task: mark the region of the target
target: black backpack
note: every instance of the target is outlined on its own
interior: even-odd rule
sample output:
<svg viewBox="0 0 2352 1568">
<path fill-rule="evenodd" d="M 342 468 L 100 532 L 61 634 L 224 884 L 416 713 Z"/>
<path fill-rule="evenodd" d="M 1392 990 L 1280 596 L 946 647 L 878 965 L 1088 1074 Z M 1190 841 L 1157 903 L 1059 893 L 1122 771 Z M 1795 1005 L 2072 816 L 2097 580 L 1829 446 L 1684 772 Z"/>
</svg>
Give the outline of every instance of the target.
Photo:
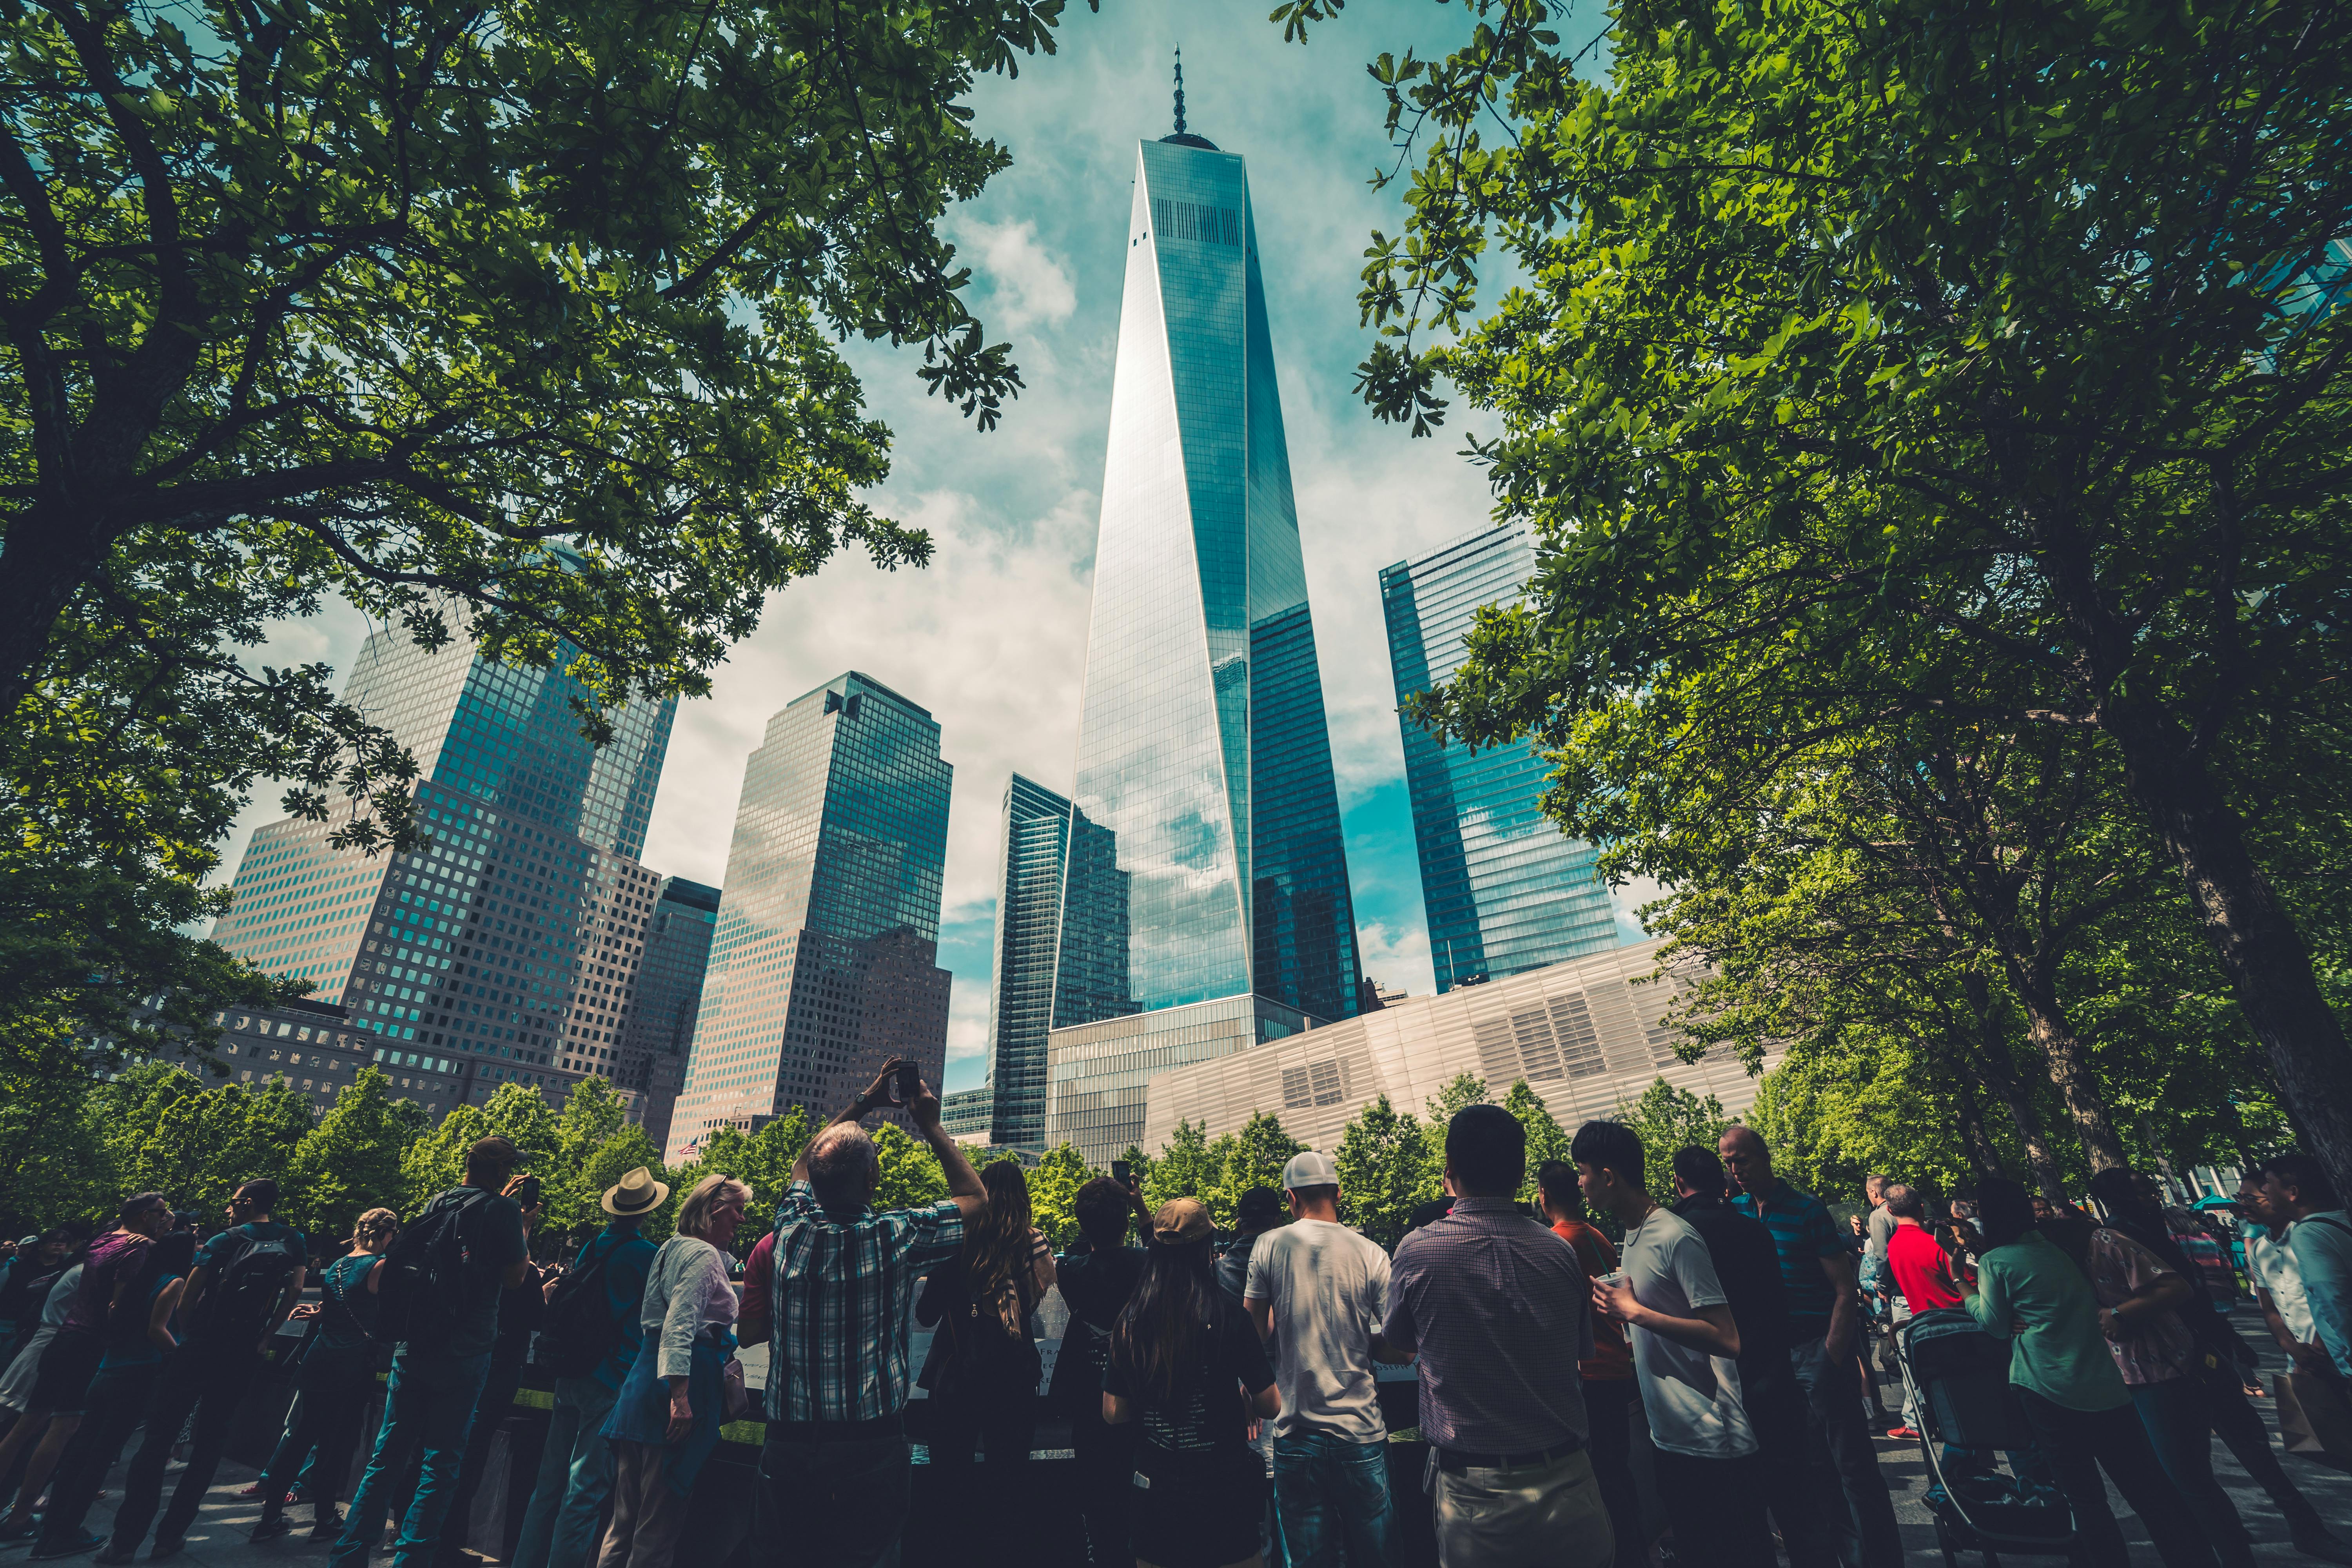
<svg viewBox="0 0 2352 1568">
<path fill-rule="evenodd" d="M 477 1188 L 460 1188 L 455 1201 L 446 1194 L 417 1215 L 402 1232 L 381 1266 L 385 1274 L 379 1290 L 378 1338 L 387 1342 L 436 1342 L 456 1332 L 474 1287 L 465 1268 L 468 1248 L 466 1238 L 467 1219 L 489 1194 Z"/>
<path fill-rule="evenodd" d="M 209 1286 L 191 1322 L 191 1337 L 204 1342 L 250 1346 L 257 1342 L 271 1322 L 290 1278 L 301 1262 L 292 1244 L 282 1238 L 259 1237 L 241 1227 L 222 1239 L 230 1243 L 225 1260 L 217 1262 L 218 1279 Z"/>
<path fill-rule="evenodd" d="M 604 1247 L 584 1268 L 576 1266 L 560 1280 L 550 1296 L 532 1352 L 533 1363 L 557 1376 L 576 1377 L 590 1374 L 624 1342 L 623 1325 L 612 1310 L 605 1281 L 608 1263 L 618 1246 Z"/>
</svg>

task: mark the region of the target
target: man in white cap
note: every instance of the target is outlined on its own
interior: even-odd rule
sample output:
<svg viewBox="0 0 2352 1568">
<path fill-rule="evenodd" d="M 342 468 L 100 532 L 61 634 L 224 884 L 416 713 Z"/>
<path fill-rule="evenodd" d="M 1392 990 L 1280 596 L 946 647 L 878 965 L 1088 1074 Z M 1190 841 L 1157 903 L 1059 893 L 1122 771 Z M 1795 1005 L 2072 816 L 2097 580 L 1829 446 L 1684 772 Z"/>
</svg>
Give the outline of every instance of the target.
<svg viewBox="0 0 2352 1568">
<path fill-rule="evenodd" d="M 1372 1361 L 1388 1357 L 1379 1331 L 1389 1308 L 1390 1258 L 1376 1243 L 1339 1223 L 1339 1175 L 1329 1155 L 1308 1150 L 1290 1158 L 1282 1178 L 1294 1223 L 1259 1237 L 1253 1249 L 1244 1294 L 1245 1309 L 1273 1352 L 1282 1406 L 1275 1426 L 1274 1473 L 1276 1525 L 1288 1563 L 1305 1568 L 1336 1563 L 1342 1539 L 1350 1568 L 1386 1568 L 1400 1559 L 1399 1533 L 1387 1480 L 1386 1431 L 1377 1401 Z"/>
<path fill-rule="evenodd" d="M 601 1512 L 614 1485 L 615 1457 L 602 1430 L 641 1347 L 639 1303 L 657 1248 L 640 1234 L 643 1224 L 665 1204 L 672 1190 L 642 1166 L 632 1169 L 603 1194 L 601 1206 L 610 1218 L 604 1230 L 580 1251 L 568 1275 L 551 1289 L 539 1359 L 556 1372 L 551 1415 L 538 1472 L 511 1568 L 584 1568 L 597 1547 Z"/>
</svg>

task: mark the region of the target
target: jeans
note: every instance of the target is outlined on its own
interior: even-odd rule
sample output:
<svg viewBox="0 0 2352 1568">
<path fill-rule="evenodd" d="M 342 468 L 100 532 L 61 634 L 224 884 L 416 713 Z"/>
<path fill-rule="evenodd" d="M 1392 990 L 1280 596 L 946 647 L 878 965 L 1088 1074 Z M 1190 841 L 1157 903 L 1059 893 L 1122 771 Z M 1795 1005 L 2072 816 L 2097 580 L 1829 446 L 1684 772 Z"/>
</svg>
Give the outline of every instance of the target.
<svg viewBox="0 0 2352 1568">
<path fill-rule="evenodd" d="M 2269 1497 L 2296 1537 L 2326 1527 L 2315 1505 L 2302 1493 L 2284 1469 L 2263 1418 L 2250 1403 L 2232 1369 L 2225 1369 L 2219 1376 L 2196 1377 L 2208 1421 L 2231 1454 Z"/>
<path fill-rule="evenodd" d="M 2251 1568 L 2253 1561 L 2250 1538 L 2230 1498 L 2214 1476 L 2211 1462 L 2211 1435 L 2201 1395 L 2192 1376 L 2132 1387 L 2132 1400 L 2163 1471 L 2192 1511 L 2225 1568 Z"/>
<path fill-rule="evenodd" d="M 520 1360 L 501 1364 L 494 1363 L 487 1373 L 440 1533 L 444 1555 L 464 1552 L 471 1531 L 471 1511 L 487 1468 L 491 1442 L 511 1412 L 524 1369 Z"/>
<path fill-rule="evenodd" d="M 585 1568 L 598 1548 L 601 1510 L 615 1482 L 615 1455 L 601 1431 L 616 1401 L 618 1392 L 592 1376 L 557 1378 L 547 1437 L 511 1568 Z"/>
<path fill-rule="evenodd" d="M 81 1422 L 52 1476 L 50 1508 L 43 1516 L 39 1547 L 63 1550 L 82 1534 L 85 1519 L 115 1455 L 137 1426 L 160 1378 L 163 1363 L 102 1368 L 89 1386 Z"/>
<path fill-rule="evenodd" d="M 1631 1465 L 1631 1420 L 1641 1407 L 1637 1379 L 1631 1376 L 1612 1379 L 1584 1379 L 1582 1388 L 1590 1431 L 1588 1447 L 1599 1492 L 1610 1519 L 1615 1540 L 1614 1568 L 1643 1568 L 1648 1557 L 1641 1505 Z"/>
<path fill-rule="evenodd" d="M 1749 1358 L 1741 1365 L 1741 1401 L 1759 1444 L 1757 1465 L 1771 1520 L 1778 1526 L 1790 1568 L 1837 1568 L 1840 1541 L 1852 1517 L 1837 1478 L 1813 1463 L 1816 1450 L 1805 1392 L 1787 1361 L 1775 1364 L 1768 1353 Z"/>
<path fill-rule="evenodd" d="M 223 1454 L 231 1421 L 250 1386 L 260 1362 L 256 1354 L 188 1343 L 173 1353 L 157 1384 L 144 1420 L 145 1435 L 131 1463 L 109 1550 L 119 1555 L 135 1551 L 154 1518 L 171 1451 L 191 1413 L 195 1415 L 192 1452 L 156 1531 L 158 1545 L 178 1542 L 194 1523 Z"/>
<path fill-rule="evenodd" d="M 2217 1558 L 2193 1512 L 2169 1482 L 2133 1406 L 2127 1403 L 2105 1411 L 2084 1411 L 2060 1405 L 2021 1385 L 2016 1392 L 2039 1450 L 2046 1457 L 2071 1507 L 2087 1568 L 2128 1568 L 2128 1550 L 2107 1501 L 2102 1469 L 2141 1519 L 2167 1568 L 2217 1568 Z"/>
<path fill-rule="evenodd" d="M 1675 1561 L 1712 1568 L 1776 1568 L 1777 1560 L 1766 1521 L 1765 1483 L 1759 1456 L 1705 1458 L 1678 1454 L 1659 1447 L 1655 1452 L 1655 1470 L 1662 1503 L 1674 1533 Z"/>
<path fill-rule="evenodd" d="M 1902 1332 L 1913 1315 L 1906 1300 L 1897 1292 L 1890 1300 L 1891 1319 L 1889 1341 L 1899 1341 Z M 1916 1397 L 1910 1385 L 1906 1382 L 1902 1410 L 1903 1425 L 1914 1430 L 1920 1430 Z"/>
<path fill-rule="evenodd" d="M 1276 1521 L 1288 1562 L 1296 1568 L 1337 1568 L 1342 1540 L 1349 1568 L 1388 1568 L 1399 1560 L 1399 1527 L 1390 1495 L 1385 1439 L 1360 1442 L 1329 1433 L 1310 1432 L 1275 1438 L 1273 1484 Z"/>
<path fill-rule="evenodd" d="M 402 1524 L 394 1559 L 397 1568 L 423 1568 L 433 1561 L 437 1535 L 449 1504 L 478 1397 L 488 1370 L 488 1352 L 461 1357 L 444 1355 L 403 1342 L 395 1352 L 388 1383 L 384 1411 L 360 1487 L 329 1559 L 331 1568 L 361 1568 L 381 1531 L 411 1450 L 421 1452 L 420 1479 Z"/>
<path fill-rule="evenodd" d="M 797 1563 L 809 1568 L 898 1568 L 909 1502 L 912 1456 L 903 1432 L 869 1432 L 878 1422 L 845 1431 L 826 1424 L 772 1424 L 761 1454 L 756 1540 L 793 1543 Z"/>
<path fill-rule="evenodd" d="M 1904 1558 L 1899 1529 L 1861 1403 L 1857 1361 L 1850 1354 L 1833 1363 L 1822 1337 L 1801 1341 L 1790 1348 L 1790 1362 L 1805 1396 L 1812 1434 L 1807 1451 L 1824 1496 L 1842 1493 L 1845 1508 L 1832 1513 L 1831 1531 L 1843 1568 L 1902 1568 Z"/>
<path fill-rule="evenodd" d="M 361 1436 L 364 1413 L 373 1380 L 360 1367 L 344 1382 L 316 1379 L 298 1394 L 291 1430 L 281 1439 L 259 1481 L 265 1519 L 280 1517 L 286 1497 L 299 1475 L 307 1477 L 306 1496 L 319 1522 L 332 1521 L 341 1486 L 349 1475 L 352 1455 Z"/>
</svg>

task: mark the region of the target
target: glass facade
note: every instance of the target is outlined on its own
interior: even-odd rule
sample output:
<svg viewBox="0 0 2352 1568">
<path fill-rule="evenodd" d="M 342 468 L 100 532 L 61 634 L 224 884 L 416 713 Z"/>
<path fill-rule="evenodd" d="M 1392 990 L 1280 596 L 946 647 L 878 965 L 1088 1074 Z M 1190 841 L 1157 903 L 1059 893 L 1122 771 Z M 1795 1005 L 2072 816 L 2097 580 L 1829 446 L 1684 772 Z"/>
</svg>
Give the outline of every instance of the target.
<svg viewBox="0 0 2352 1568">
<path fill-rule="evenodd" d="M 581 689 L 562 670 L 520 671 L 493 664 L 462 643 L 427 652 L 396 632 L 381 631 L 362 647 L 345 698 L 402 741 L 421 766 L 415 799 L 427 841 L 413 853 L 371 858 L 329 847 L 330 824 L 287 819 L 257 829 L 235 876 L 233 906 L 215 926 L 215 941 L 273 971 L 310 979 L 374 1038 L 374 1061 L 460 1100 L 484 1100 L 500 1082 L 525 1082 L 560 1098 L 586 1075 L 619 1079 L 618 1033 L 632 1014 L 657 878 L 636 863 L 676 704 L 635 705 L 614 715 L 615 740 L 601 752 L 581 737 L 569 702 Z"/>
<path fill-rule="evenodd" d="M 1255 1018 L 1252 994 L 1269 1003 L 1268 1016 L 1349 1017 L 1358 1010 L 1360 977 L 1351 899 L 1244 161 L 1192 136 L 1140 144 L 1112 397 L 1054 1010 L 1048 1140 L 1077 1127 L 1064 1111 L 1061 1030 L 1239 997 L 1238 1018 Z M 1140 1098 L 1128 1097 L 1114 1121 L 1139 1118 Z M 1116 1036 L 1145 1052 L 1134 1028 Z"/>
<path fill-rule="evenodd" d="M 646 935 L 646 950 L 633 1012 L 622 1031 L 617 1081 L 633 1091 L 631 1119 L 658 1148 L 666 1143 L 674 1102 L 684 1085 L 721 896 L 720 889 L 674 876 L 663 881 Z"/>
<path fill-rule="evenodd" d="M 1004 799 L 987 1045 L 987 1070 L 982 1091 L 989 1108 L 982 1126 L 993 1144 L 1043 1150 L 1045 1124 L 1046 1069 L 1066 846 L 1071 826 L 1071 802 L 1058 794 L 1017 774 L 1010 778 Z"/>
<path fill-rule="evenodd" d="M 1549 765 L 1523 745 L 1475 751 L 1457 743 L 1442 744 L 1417 725 L 1400 720 L 1437 991 L 1513 975 L 1618 945 L 1613 907 L 1591 846 L 1564 837 L 1538 808 Z M 1379 574 L 1398 703 L 1447 679 L 1466 658 L 1465 636 L 1480 605 L 1516 601 L 1535 563 L 1524 528 L 1487 528 L 1415 561 L 1398 563 Z"/>
<path fill-rule="evenodd" d="M 851 671 L 801 697 L 775 714 L 747 765 L 685 1086 L 672 1115 L 667 1149 L 672 1161 L 687 1157 L 709 1130 L 725 1124 L 748 1129 L 799 1102 L 829 1116 L 866 1086 L 890 1055 L 911 1057 L 934 1086 L 943 1070 L 950 976 L 935 964 L 952 767 L 940 756 L 940 728 L 929 712 L 869 677 Z"/>
</svg>

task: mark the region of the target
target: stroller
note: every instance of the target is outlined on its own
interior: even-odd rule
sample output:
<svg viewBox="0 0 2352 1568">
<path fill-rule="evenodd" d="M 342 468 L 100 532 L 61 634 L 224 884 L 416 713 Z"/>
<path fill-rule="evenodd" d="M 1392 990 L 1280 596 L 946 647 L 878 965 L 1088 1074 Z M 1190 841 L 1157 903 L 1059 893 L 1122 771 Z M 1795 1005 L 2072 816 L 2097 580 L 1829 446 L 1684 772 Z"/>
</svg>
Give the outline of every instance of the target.
<svg viewBox="0 0 2352 1568">
<path fill-rule="evenodd" d="M 2054 1488 L 2031 1485 L 2019 1458 L 2029 1451 L 2032 1438 L 2008 1381 L 2011 1353 L 2008 1343 L 1984 1332 L 1965 1309 L 1938 1309 L 1916 1314 L 1898 1332 L 1898 1358 L 1906 1390 L 1915 1409 L 1931 1483 L 1927 1496 L 1947 1568 L 1959 1568 L 1958 1552 L 1980 1550 L 1987 1568 L 1998 1568 L 2001 1552 L 2081 1558 L 2072 1511 Z M 1994 1450 L 2009 1452 L 2017 1478 L 2001 1475 L 1990 1463 Z"/>
</svg>

